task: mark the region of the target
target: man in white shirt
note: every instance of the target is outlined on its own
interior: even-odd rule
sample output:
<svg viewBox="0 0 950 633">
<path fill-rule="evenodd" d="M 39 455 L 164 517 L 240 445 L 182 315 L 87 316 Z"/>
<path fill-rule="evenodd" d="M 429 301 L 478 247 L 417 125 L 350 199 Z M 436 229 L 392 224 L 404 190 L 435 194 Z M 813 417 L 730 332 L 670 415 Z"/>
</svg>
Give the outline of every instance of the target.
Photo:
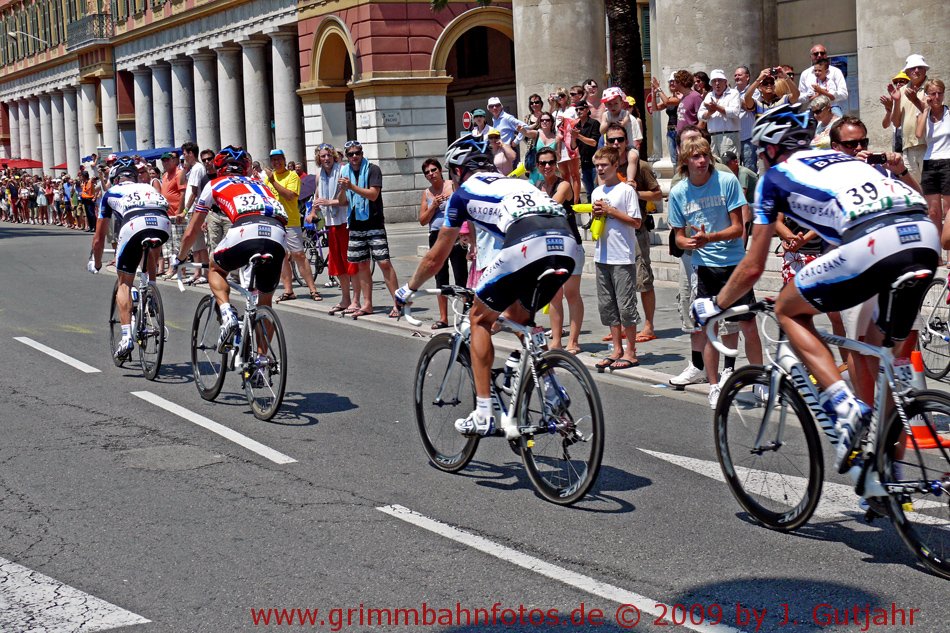
<svg viewBox="0 0 950 633">
<path fill-rule="evenodd" d="M 815 94 L 814 85 L 817 83 L 813 66 L 816 62 L 828 59 L 827 48 L 822 44 L 816 44 L 811 47 L 810 53 L 811 59 L 811 65 L 803 70 L 800 76 L 799 87 L 800 101 L 807 101 Z M 837 116 L 842 116 L 847 108 L 849 94 L 845 78 L 841 70 L 830 64 L 828 71 L 828 77 L 829 91 L 834 95 L 833 99 L 832 112 Z"/>
<path fill-rule="evenodd" d="M 699 121 L 705 121 L 712 140 L 711 147 L 713 154 L 719 158 L 727 151 L 740 152 L 739 136 L 740 126 L 740 102 L 739 93 L 734 89 L 729 87 L 726 77 L 722 69 L 714 69 L 710 75 L 713 90 L 706 95 L 698 112 Z"/>
<path fill-rule="evenodd" d="M 751 72 L 747 66 L 738 66 L 734 72 L 735 88 L 739 96 L 740 106 L 740 132 L 739 136 L 741 151 L 738 155 L 742 165 L 753 172 L 757 172 L 757 160 L 756 149 L 751 141 L 753 124 L 755 120 L 755 113 L 741 106 L 746 93 L 750 88 Z M 752 87 L 753 97 L 756 90 Z"/>
</svg>

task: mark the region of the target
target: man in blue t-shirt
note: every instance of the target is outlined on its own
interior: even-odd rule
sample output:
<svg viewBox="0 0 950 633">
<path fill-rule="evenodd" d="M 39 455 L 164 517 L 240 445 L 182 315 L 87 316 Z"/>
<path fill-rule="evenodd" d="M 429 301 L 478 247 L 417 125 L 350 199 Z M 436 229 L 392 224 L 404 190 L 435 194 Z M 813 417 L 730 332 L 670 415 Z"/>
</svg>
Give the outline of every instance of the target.
<svg viewBox="0 0 950 633">
<path fill-rule="evenodd" d="M 674 228 L 677 245 L 681 248 L 693 250 L 692 260 L 695 267 L 695 298 L 713 297 L 717 295 L 745 254 L 743 246 L 743 214 L 747 212 L 747 204 L 738 180 L 734 175 L 714 169 L 709 143 L 703 138 L 690 138 L 683 142 L 680 152 L 680 169 L 686 177 L 674 186 L 669 195 L 669 223 Z M 691 334 L 693 351 L 692 366 L 700 370 L 704 367 L 710 384 L 709 401 L 711 407 L 715 408 L 721 384 L 718 369 L 718 353 L 708 340 L 703 329 L 697 326 Z M 762 363 L 761 343 L 753 314 L 736 317 L 738 327 L 726 324 L 722 338 L 725 344 L 735 348 L 738 342 L 738 332 L 742 330 L 746 341 L 746 354 L 752 364 Z M 734 367 L 735 358 L 727 358 L 722 383 Z M 753 292 L 749 290 L 740 303 L 754 302 Z"/>
</svg>

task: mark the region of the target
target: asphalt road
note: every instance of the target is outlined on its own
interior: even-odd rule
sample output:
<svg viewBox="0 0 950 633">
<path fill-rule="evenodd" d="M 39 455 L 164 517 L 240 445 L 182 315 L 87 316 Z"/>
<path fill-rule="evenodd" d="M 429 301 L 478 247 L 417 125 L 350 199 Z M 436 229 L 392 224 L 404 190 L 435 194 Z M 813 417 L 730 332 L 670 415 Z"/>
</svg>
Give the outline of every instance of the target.
<svg viewBox="0 0 950 633">
<path fill-rule="evenodd" d="M 405 630 L 407 626 L 369 626 L 370 609 L 417 609 L 421 628 L 443 630 L 630 630 L 630 608 L 616 621 L 621 603 L 635 604 L 643 611 L 635 631 L 687 629 L 668 625 L 691 607 L 693 624 L 716 621 L 744 631 L 884 630 L 944 632 L 950 619 L 946 582 L 923 572 L 885 519 L 866 526 L 854 498 L 790 536 L 751 523 L 716 474 L 709 410 L 702 395 L 680 394 L 618 379 L 597 378 L 607 417 L 605 463 L 593 495 L 572 508 L 552 506 L 535 495 L 518 460 L 501 441 L 483 441 L 473 464 L 460 475 L 443 474 L 428 465 L 415 430 L 411 402 L 412 371 L 424 341 L 400 331 L 323 316 L 297 308 L 278 308 L 291 345 L 288 393 L 282 414 L 267 424 L 253 418 L 233 374 L 216 404 L 201 400 L 190 377 L 186 335 L 200 291 L 161 286 L 171 336 L 159 380 L 147 383 L 133 365 L 119 370 L 110 363 L 106 320 L 113 275 L 89 276 L 84 269 L 91 236 L 69 231 L 1 224 L 0 234 L 0 485 L 0 631 L 50 630 L 197 631 L 279 630 L 285 627 L 260 620 L 264 609 L 319 609 L 316 630 Z M 280 465 L 132 394 L 144 390 L 247 436 L 297 461 Z M 914 625 L 864 624 L 864 606 L 914 611 Z M 86 374 L 13 338 L 25 336 L 101 371 Z M 496 625 L 467 624 L 463 616 L 495 606 Z M 853 617 L 859 610 L 856 626 L 836 628 L 833 617 Z M 425 608 L 437 610 L 442 622 L 425 621 Z M 762 621 L 736 621 L 756 610 Z M 832 474 L 825 490 L 846 482 Z M 794 624 L 781 625 L 786 607 Z"/>
</svg>

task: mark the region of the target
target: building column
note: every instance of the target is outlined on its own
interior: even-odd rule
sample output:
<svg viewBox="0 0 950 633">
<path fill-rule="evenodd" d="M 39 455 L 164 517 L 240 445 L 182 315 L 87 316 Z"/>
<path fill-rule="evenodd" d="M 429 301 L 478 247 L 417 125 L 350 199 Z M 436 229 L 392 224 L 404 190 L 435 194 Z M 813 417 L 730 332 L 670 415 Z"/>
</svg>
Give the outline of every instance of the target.
<svg viewBox="0 0 950 633">
<path fill-rule="evenodd" d="M 867 125 L 871 149 L 883 151 L 892 147 L 893 128 L 883 129 L 879 124 L 882 111 L 879 99 L 884 93 L 887 80 L 903 68 L 907 55 L 922 54 L 930 67 L 927 74 L 929 78 L 939 77 L 945 81 L 950 65 L 950 50 L 945 43 L 945 38 L 932 36 L 936 34 L 950 32 L 950 10 L 945 2 L 938 0 L 919 0 L 904 6 L 872 3 L 867 0 L 856 0 L 857 45 L 858 57 L 858 87 L 861 117 Z"/>
<path fill-rule="evenodd" d="M 102 77 L 100 80 L 100 94 L 102 129 L 103 145 L 110 147 L 113 152 L 119 151 L 118 118 L 115 77 Z"/>
<path fill-rule="evenodd" d="M 78 111 L 77 90 L 73 87 L 65 87 L 63 93 L 64 106 L 65 144 L 67 172 L 74 177 L 80 164 L 80 133 L 78 125 L 79 120 Z"/>
<path fill-rule="evenodd" d="M 15 100 L 7 103 L 8 120 L 10 133 L 10 158 L 20 158 L 22 153 L 20 145 L 19 112 L 19 102 Z"/>
<path fill-rule="evenodd" d="M 209 149 L 216 151 L 221 148 L 219 130 L 218 93 L 216 74 L 217 56 L 209 51 L 198 51 L 190 54 L 194 64 L 195 136 L 195 141 L 202 150 Z"/>
<path fill-rule="evenodd" d="M 226 125 L 228 129 L 220 129 L 219 138 L 222 146 L 231 145 L 245 145 L 246 138 L 245 132 L 242 79 L 242 66 L 240 54 L 240 47 L 232 45 L 226 45 L 213 49 L 217 56 L 217 80 L 219 123 Z"/>
<path fill-rule="evenodd" d="M 96 95 L 97 85 L 94 83 L 80 83 L 80 107 L 82 123 L 82 141 L 80 149 L 80 154 L 81 158 L 96 152 L 96 150 L 99 145 L 99 137 L 96 125 Z"/>
<path fill-rule="evenodd" d="M 20 145 L 20 154 L 19 158 L 23 158 L 32 159 L 32 149 L 30 133 L 29 116 L 29 104 L 28 99 L 23 98 L 17 102 L 19 114 L 18 117 Z"/>
<path fill-rule="evenodd" d="M 136 146 L 140 149 L 154 149 L 154 134 L 152 110 L 152 74 L 149 68 L 138 67 L 132 70 L 134 81 L 134 99 Z"/>
<path fill-rule="evenodd" d="M 0 142 L 0 158 L 7 159 L 12 157 L 11 150 L 11 140 L 9 131 L 13 127 L 10 125 L 11 117 L 9 113 L 9 103 L 4 102 L 0 104 L 0 119 L 4 120 L 6 124 L 4 128 L 8 130 L 8 140 L 5 142 Z"/>
<path fill-rule="evenodd" d="M 178 147 L 187 142 L 195 140 L 195 113 L 194 86 L 191 59 L 186 57 L 175 57 L 170 60 L 172 75 L 172 108 L 174 145 Z"/>
<path fill-rule="evenodd" d="M 273 110 L 274 114 L 276 147 L 283 149 L 289 160 L 306 162 L 302 130 L 302 111 L 300 98 L 297 94 L 299 61 L 296 30 L 289 32 L 275 30 L 267 33 L 272 42 Z"/>
<path fill-rule="evenodd" d="M 55 91 L 51 93 L 52 119 L 52 155 L 53 165 L 58 165 L 66 161 L 64 99 L 63 91 Z"/>
<path fill-rule="evenodd" d="M 32 159 L 42 162 L 43 156 L 42 146 L 41 127 L 40 108 L 39 97 L 34 96 L 29 97 L 30 125 L 30 142 L 32 150 Z M 42 174 L 42 169 L 33 169 L 32 174 L 37 175 Z"/>
<path fill-rule="evenodd" d="M 40 116 L 41 154 L 43 166 L 42 173 L 48 173 L 50 169 L 55 163 L 53 163 L 52 113 L 51 98 L 50 93 L 44 93 L 39 96 Z"/>
<path fill-rule="evenodd" d="M 172 125 L 171 67 L 164 62 L 158 62 L 151 66 L 152 78 L 152 106 L 154 129 L 154 141 L 155 149 L 174 146 L 174 139 Z"/>
<path fill-rule="evenodd" d="M 264 162 L 269 153 L 271 143 L 270 124 L 272 119 L 269 106 L 270 98 L 268 93 L 264 49 L 265 42 L 253 40 L 243 40 L 239 42 L 242 48 L 243 83 L 244 89 L 244 115 L 246 135 L 246 147 L 254 159 Z"/>
</svg>

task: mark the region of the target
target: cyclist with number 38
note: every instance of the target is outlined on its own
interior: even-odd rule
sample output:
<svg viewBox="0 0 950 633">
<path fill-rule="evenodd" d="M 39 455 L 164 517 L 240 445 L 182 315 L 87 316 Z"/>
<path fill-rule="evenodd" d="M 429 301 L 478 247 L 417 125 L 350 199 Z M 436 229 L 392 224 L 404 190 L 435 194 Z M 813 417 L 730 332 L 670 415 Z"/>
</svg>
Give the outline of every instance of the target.
<svg viewBox="0 0 950 633">
<path fill-rule="evenodd" d="M 260 293 L 258 305 L 271 305 L 273 293 L 278 284 L 285 253 L 285 227 L 288 217 L 282 206 L 267 187 L 258 180 L 249 177 L 251 162 L 249 154 L 241 148 L 228 145 L 212 159 L 217 176 L 206 184 L 198 199 L 190 222 L 181 240 L 178 257 L 173 259 L 173 269 L 188 254 L 209 212 L 222 213 L 231 220 L 232 225 L 213 253 L 208 279 L 221 315 L 220 349 L 233 335 L 240 325 L 236 310 L 229 303 L 228 273 L 246 265 L 254 254 L 263 253 L 272 255 L 271 260 L 261 264 L 256 273 L 256 286 Z"/>
<path fill-rule="evenodd" d="M 143 256 L 143 240 L 156 237 L 163 243 L 167 241 L 171 232 L 171 225 L 167 213 L 168 201 L 150 185 L 138 183 L 138 172 L 133 160 L 127 157 L 119 158 L 110 171 L 109 180 L 112 186 L 101 197 L 91 256 L 86 269 L 95 275 L 101 267 L 101 260 L 110 221 L 114 221 L 117 238 L 116 253 L 116 266 L 118 281 L 115 298 L 123 336 L 113 354 L 117 361 L 123 361 L 129 358 L 133 350 L 131 285 Z M 146 263 L 150 282 L 154 283 L 160 249 L 152 249 Z"/>
<path fill-rule="evenodd" d="M 827 408 L 834 410 L 839 438 L 835 464 L 841 474 L 850 468 L 852 453 L 870 419 L 870 407 L 857 399 L 840 375 L 831 352 L 818 337 L 812 320 L 816 314 L 844 310 L 878 295 L 885 302 L 893 282 L 904 273 L 926 269 L 935 272 L 941 247 L 937 230 L 928 217 L 926 204 L 919 192 L 854 157 L 834 150 L 808 150 L 816 125 L 808 110 L 787 104 L 766 112 L 754 125 L 752 140 L 769 168 L 755 190 L 753 236 L 746 255 L 717 297 L 696 300 L 692 307 L 698 323 L 703 323 L 734 303 L 759 280 L 768 257 L 777 214 L 781 211 L 837 247 L 804 266 L 779 294 L 774 310 L 789 341 L 822 388 Z M 908 337 L 928 284 L 919 283 L 898 290 L 891 307 L 891 335 L 896 341 Z M 881 309 L 878 325 L 886 318 L 885 309 Z"/>
<path fill-rule="evenodd" d="M 577 246 L 570 229 L 564 208 L 526 181 L 505 177 L 495 172 L 492 152 L 486 139 L 466 135 L 452 143 L 447 149 L 445 162 L 457 189 L 447 203 L 444 223 L 435 242 L 409 281 L 395 293 L 396 305 L 401 308 L 416 290 L 440 270 L 450 253 L 464 222 L 470 220 L 483 229 L 504 240 L 502 249 L 485 270 L 475 291 L 476 299 L 470 312 L 472 369 L 476 394 L 476 410 L 463 419 L 456 420 L 455 427 L 462 434 L 491 435 L 497 430 L 497 412 L 493 411 L 490 387 L 494 350 L 491 338 L 493 326 L 501 313 L 512 320 L 526 325 L 535 317 L 528 309 L 537 290 L 536 306 L 546 305 L 569 278 L 577 262 Z M 540 274 L 552 269 L 562 273 L 541 278 Z M 518 437 L 516 429 L 504 429 L 508 437 Z"/>
</svg>

